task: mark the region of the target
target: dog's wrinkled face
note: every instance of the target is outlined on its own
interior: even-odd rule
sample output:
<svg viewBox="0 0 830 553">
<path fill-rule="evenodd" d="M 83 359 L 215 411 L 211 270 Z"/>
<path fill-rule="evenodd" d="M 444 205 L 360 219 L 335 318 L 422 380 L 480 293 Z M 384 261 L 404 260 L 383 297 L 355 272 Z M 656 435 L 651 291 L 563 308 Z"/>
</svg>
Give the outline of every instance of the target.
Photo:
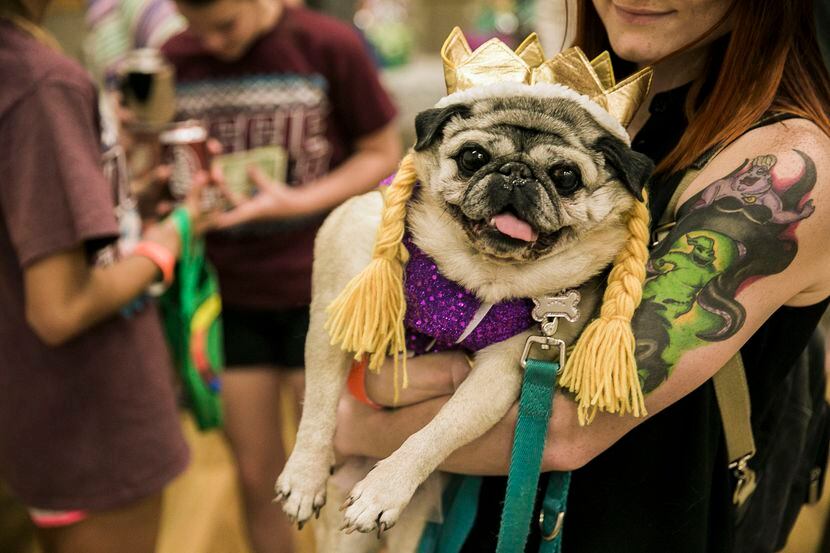
<svg viewBox="0 0 830 553">
<path fill-rule="evenodd" d="M 653 166 L 648 158 L 635 152 L 603 127 L 575 101 L 563 98 L 514 97 L 477 100 L 422 112 L 416 119 L 418 141 L 415 147 L 416 162 L 426 198 L 446 210 L 463 229 L 474 248 L 492 257 L 509 260 L 530 261 L 551 255 L 587 235 L 593 229 L 608 223 L 619 224 L 636 196 L 641 197 L 642 187 Z"/>
</svg>

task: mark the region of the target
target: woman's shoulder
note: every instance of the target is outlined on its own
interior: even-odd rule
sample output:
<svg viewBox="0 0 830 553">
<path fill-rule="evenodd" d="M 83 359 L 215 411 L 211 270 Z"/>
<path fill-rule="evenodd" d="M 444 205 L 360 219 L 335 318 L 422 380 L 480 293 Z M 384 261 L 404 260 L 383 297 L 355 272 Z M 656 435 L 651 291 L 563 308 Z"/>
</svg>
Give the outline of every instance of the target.
<svg viewBox="0 0 830 553">
<path fill-rule="evenodd" d="M 680 199 L 679 206 L 705 188 L 760 164 L 759 169 L 772 179 L 786 180 L 794 174 L 806 171 L 815 176 L 818 184 L 812 192 L 817 193 L 829 186 L 824 184 L 830 171 L 830 137 L 814 122 L 801 118 L 791 118 L 755 128 L 747 132 L 715 155 L 701 171 Z M 830 189 L 824 193 L 830 196 Z"/>
<path fill-rule="evenodd" d="M 8 30 L 0 44 L 0 78 L 4 83 L 0 101 L 0 115 L 17 104 L 19 100 L 31 97 L 34 92 L 45 87 L 58 87 L 75 91 L 90 99 L 94 99 L 94 86 L 87 72 L 74 60 L 56 51 L 13 26 L 8 29 L 4 26 L 3 30 Z"/>
<path fill-rule="evenodd" d="M 712 158 L 679 199 L 678 218 L 693 214 L 702 222 L 708 217 L 734 217 L 735 225 L 749 217 L 754 227 L 775 230 L 776 240 L 784 240 L 799 252 L 790 268 L 811 276 L 787 303 L 791 305 L 805 305 L 822 299 L 830 293 L 830 250 L 825 241 L 830 232 L 830 138 L 816 123 L 800 118 L 792 118 L 756 128 L 746 133 Z"/>
<path fill-rule="evenodd" d="M 817 160 L 827 163 L 830 158 L 830 137 L 815 122 L 802 118 L 790 118 L 770 124 L 761 126 L 747 133 L 734 143 L 737 150 L 745 149 L 762 148 L 798 149 L 802 151 L 811 153 Z"/>
</svg>

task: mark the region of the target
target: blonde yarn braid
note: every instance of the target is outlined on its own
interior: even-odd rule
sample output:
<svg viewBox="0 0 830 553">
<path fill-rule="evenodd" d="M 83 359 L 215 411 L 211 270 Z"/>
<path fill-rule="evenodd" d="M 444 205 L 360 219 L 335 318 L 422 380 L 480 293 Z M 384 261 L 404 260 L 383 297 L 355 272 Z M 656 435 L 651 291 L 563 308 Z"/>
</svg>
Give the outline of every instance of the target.
<svg viewBox="0 0 830 553">
<path fill-rule="evenodd" d="M 580 425 L 590 424 L 598 410 L 621 414 L 630 413 L 637 417 L 647 415 L 634 354 L 635 341 L 631 327 L 631 319 L 642 298 L 642 289 L 646 274 L 645 268 L 648 259 L 649 215 L 645 200 L 632 207 L 627 223 L 629 236 L 622 251 L 617 256 L 609 276 L 599 317 L 584 330 L 567 362 L 560 380 L 561 386 L 576 394 Z"/>
<path fill-rule="evenodd" d="M 328 317 L 325 327 L 331 338 L 331 344 L 338 344 L 345 351 L 354 353 L 356 360 L 365 355 L 369 357 L 369 369 L 379 371 L 387 353 L 395 358 L 395 403 L 398 397 L 398 357 L 405 352 L 405 334 L 403 321 L 406 309 L 403 281 L 403 268 L 408 259 L 408 252 L 402 242 L 404 234 L 407 204 L 412 195 L 417 177 L 411 152 L 402 161 L 396 176 L 384 195 L 384 206 L 375 244 L 371 263 L 354 277 L 328 308 Z M 403 388 L 407 386 L 404 355 Z"/>
</svg>

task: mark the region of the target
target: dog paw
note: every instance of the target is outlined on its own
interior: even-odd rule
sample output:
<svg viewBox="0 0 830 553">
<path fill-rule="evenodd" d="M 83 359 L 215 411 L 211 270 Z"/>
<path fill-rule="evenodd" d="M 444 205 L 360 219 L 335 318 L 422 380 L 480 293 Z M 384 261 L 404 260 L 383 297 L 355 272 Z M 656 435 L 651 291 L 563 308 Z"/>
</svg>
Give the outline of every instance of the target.
<svg viewBox="0 0 830 553">
<path fill-rule="evenodd" d="M 360 482 L 355 485 L 341 510 L 345 510 L 343 529 L 348 533 L 355 531 L 366 533 L 376 531 L 379 537 L 385 531 L 393 527 L 412 497 L 420 482 L 412 482 L 411 473 L 387 459 L 381 462 Z"/>
<path fill-rule="evenodd" d="M 275 487 L 275 502 L 282 502 L 282 509 L 293 523 L 297 523 L 300 530 L 313 514 L 319 518 L 319 513 L 326 501 L 326 482 L 330 472 L 330 467 L 328 463 L 308 462 L 301 456 L 296 457 L 292 455 L 276 482 Z M 325 459 L 325 454 L 317 457 Z"/>
</svg>

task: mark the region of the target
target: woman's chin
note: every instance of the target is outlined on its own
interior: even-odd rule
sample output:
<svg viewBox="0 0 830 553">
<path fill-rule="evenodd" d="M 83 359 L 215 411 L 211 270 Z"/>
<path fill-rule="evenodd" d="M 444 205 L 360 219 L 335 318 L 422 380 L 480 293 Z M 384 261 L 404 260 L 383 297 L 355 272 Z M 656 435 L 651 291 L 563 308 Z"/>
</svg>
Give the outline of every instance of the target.
<svg viewBox="0 0 830 553">
<path fill-rule="evenodd" d="M 611 38 L 611 45 L 614 52 L 618 57 L 626 61 L 634 63 L 641 66 L 650 65 L 672 51 L 669 50 L 663 51 L 651 46 L 659 43 L 646 33 L 626 33 L 624 36 Z"/>
</svg>

